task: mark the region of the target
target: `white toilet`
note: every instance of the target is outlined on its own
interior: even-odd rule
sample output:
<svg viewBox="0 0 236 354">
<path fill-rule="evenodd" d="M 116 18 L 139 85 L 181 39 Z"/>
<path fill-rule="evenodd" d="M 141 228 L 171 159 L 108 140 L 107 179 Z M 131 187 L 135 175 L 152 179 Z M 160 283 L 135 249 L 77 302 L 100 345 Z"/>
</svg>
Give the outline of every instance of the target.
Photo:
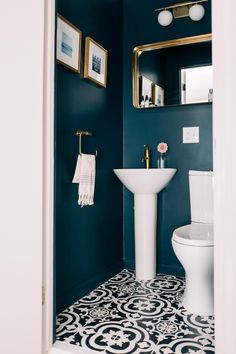
<svg viewBox="0 0 236 354">
<path fill-rule="evenodd" d="M 180 227 L 173 232 L 172 241 L 173 248 L 175 253 L 185 270 L 186 280 L 186 285 L 183 297 L 182 304 L 187 311 L 191 313 L 203 316 L 214 315 L 213 288 L 213 259 L 214 247 L 213 214 L 213 172 L 209 171 L 195 171 L 191 170 L 189 174 L 190 200 L 191 208 L 191 224 Z"/>
</svg>

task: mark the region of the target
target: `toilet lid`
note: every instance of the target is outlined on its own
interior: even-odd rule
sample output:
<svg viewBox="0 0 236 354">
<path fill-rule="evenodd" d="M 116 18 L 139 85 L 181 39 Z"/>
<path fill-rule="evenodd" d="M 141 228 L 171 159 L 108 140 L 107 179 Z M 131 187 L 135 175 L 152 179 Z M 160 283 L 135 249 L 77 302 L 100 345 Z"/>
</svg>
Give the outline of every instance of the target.
<svg viewBox="0 0 236 354">
<path fill-rule="evenodd" d="M 213 228 L 213 224 L 195 223 L 191 223 L 193 224 L 186 225 L 176 229 L 173 234 L 173 235 L 172 239 L 177 242 L 183 244 L 195 246 L 213 246 L 214 244 L 214 240 L 213 235 L 214 237 Z"/>
</svg>

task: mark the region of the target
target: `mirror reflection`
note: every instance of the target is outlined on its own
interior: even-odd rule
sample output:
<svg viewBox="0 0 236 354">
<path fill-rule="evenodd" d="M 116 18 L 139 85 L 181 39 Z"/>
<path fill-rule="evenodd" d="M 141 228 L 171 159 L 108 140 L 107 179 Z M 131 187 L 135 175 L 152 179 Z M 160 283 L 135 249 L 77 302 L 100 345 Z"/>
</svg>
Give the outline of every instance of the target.
<svg viewBox="0 0 236 354">
<path fill-rule="evenodd" d="M 187 39 L 183 39 L 184 44 L 180 44 L 180 40 L 173 41 L 173 46 L 170 42 L 163 42 L 157 43 L 157 47 L 161 45 L 161 48 L 155 48 L 155 44 L 135 48 L 136 56 L 134 51 L 134 68 L 133 75 L 135 75 L 133 82 L 134 84 L 134 106 L 137 108 L 142 108 L 159 107 L 175 105 L 212 102 L 213 98 L 213 81 L 212 50 L 211 35 L 193 37 L 191 40 Z M 192 43 L 185 44 L 187 40 Z M 167 43 L 168 47 L 165 47 L 165 43 Z M 201 43 L 201 37 L 204 39 Z"/>
<path fill-rule="evenodd" d="M 181 89 L 181 104 L 188 104 L 206 102 L 212 102 L 213 96 L 213 69 L 212 65 L 203 65 L 194 67 L 186 68 L 181 68 L 180 72 L 181 76 L 181 81 L 180 85 Z"/>
</svg>

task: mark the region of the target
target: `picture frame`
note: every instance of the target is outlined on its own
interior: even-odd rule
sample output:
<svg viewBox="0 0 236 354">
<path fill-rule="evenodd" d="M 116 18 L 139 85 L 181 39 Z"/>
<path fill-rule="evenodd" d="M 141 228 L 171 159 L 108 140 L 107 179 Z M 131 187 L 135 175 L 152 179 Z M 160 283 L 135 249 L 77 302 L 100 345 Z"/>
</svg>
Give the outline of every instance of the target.
<svg viewBox="0 0 236 354">
<path fill-rule="evenodd" d="M 139 86 L 140 90 L 139 97 L 140 101 L 139 103 L 141 108 L 148 107 L 151 105 L 152 105 L 152 84 L 153 84 L 151 80 L 144 76 L 140 76 L 139 81 Z"/>
<path fill-rule="evenodd" d="M 81 53 L 82 33 L 79 29 L 72 24 L 59 14 L 57 16 L 57 40 L 56 57 L 58 62 L 64 66 L 74 71 L 79 74 L 81 70 Z"/>
<path fill-rule="evenodd" d="M 85 51 L 84 74 L 84 78 L 91 80 L 91 81 L 100 86 L 106 88 L 107 82 L 107 67 L 108 55 L 108 51 L 100 45 L 90 37 L 86 37 L 85 40 Z"/>
<path fill-rule="evenodd" d="M 154 84 L 152 84 L 152 101 L 155 106 L 164 106 L 164 90 L 161 86 Z"/>
</svg>

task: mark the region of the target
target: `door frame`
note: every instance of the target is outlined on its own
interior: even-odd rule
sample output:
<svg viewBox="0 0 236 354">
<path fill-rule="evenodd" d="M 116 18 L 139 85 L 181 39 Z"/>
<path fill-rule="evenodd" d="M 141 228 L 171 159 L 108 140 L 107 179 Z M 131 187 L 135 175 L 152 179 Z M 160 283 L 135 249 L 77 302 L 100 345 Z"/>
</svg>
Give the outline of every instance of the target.
<svg viewBox="0 0 236 354">
<path fill-rule="evenodd" d="M 236 23 L 234 17 L 236 10 L 236 3 L 232 0 L 225 0 L 224 4 L 219 0 L 212 0 L 213 39 L 214 94 L 213 107 L 213 144 L 214 182 L 215 248 L 214 263 L 215 285 L 215 315 L 216 337 L 215 350 L 216 354 L 233 353 L 235 349 L 234 337 L 236 330 L 236 304 L 234 300 L 236 289 L 236 258 L 235 254 L 236 244 L 235 220 L 236 202 L 236 186 L 234 182 L 236 174 L 236 141 L 235 137 L 236 127 L 236 105 L 234 96 L 236 77 L 236 42 L 234 36 L 236 32 Z M 76 353 L 97 353 L 66 344 L 57 342 L 53 344 L 52 332 L 53 324 L 53 205 L 54 183 L 54 84 L 55 12 L 55 0 L 49 0 L 44 2 L 46 7 L 45 34 L 45 61 L 44 84 L 44 217 L 43 221 L 44 239 L 44 284 L 46 291 L 45 304 L 43 308 L 43 353 L 59 354 Z"/>
<path fill-rule="evenodd" d="M 54 301 L 53 296 L 53 281 L 54 269 L 53 265 L 54 253 L 54 221 L 53 223 L 54 217 L 54 89 L 55 67 L 55 8 L 56 10 L 55 1 L 57 0 L 49 0 L 45 2 L 45 20 L 44 47 L 44 109 L 43 132 L 44 141 L 43 142 L 43 200 L 43 285 L 42 283 L 44 289 L 43 294 L 44 299 L 42 309 L 42 317 L 43 321 L 42 326 L 42 342 L 43 354 L 50 352 L 53 346 L 53 322 L 54 310 L 53 305 Z"/>
</svg>

